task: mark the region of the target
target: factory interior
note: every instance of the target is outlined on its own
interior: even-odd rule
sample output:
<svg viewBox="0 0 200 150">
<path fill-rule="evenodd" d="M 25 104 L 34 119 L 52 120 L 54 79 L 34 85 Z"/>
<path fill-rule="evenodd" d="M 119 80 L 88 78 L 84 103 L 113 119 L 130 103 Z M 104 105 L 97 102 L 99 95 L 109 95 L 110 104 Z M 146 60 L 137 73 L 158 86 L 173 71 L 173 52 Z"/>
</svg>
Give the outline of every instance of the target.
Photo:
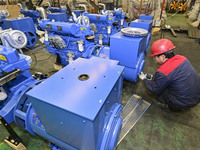
<svg viewBox="0 0 200 150">
<path fill-rule="evenodd" d="M 200 150 L 200 44 L 200 0 L 61 0 L 24 0 L 20 1 L 8 0 L 1 0 L 0 5 L 0 37 L 1 41 L 0 50 L 0 150 L 116 150 Z M 169 100 L 163 104 L 159 100 L 159 96 L 171 90 L 176 97 L 186 97 L 190 106 L 173 110 L 168 102 L 171 97 L 167 96 Z M 159 95 L 151 91 L 148 86 L 151 82 L 154 91 L 157 85 L 161 90 L 156 79 L 159 73 L 171 81 Z M 160 72 L 160 68 L 179 55 L 184 56 L 184 61 L 174 68 L 173 64 L 167 68 L 172 72 L 168 74 Z M 160 42 L 161 47 L 155 53 L 153 48 L 156 42 L 163 40 L 171 43 L 173 48 L 161 51 L 164 42 Z M 182 66 L 187 62 L 191 71 L 187 77 L 176 72 L 186 71 Z M 185 93 L 179 93 L 175 87 L 188 85 L 188 87 L 184 89 Z M 167 58 L 167 52 L 174 53 L 173 57 Z M 159 64 L 160 57 L 166 58 L 164 62 Z M 172 82 L 180 79 L 179 85 Z M 187 91 L 193 91 L 192 95 L 188 96 Z M 165 67 L 163 72 L 167 72 Z M 188 104 L 184 102 L 184 107 Z"/>
</svg>

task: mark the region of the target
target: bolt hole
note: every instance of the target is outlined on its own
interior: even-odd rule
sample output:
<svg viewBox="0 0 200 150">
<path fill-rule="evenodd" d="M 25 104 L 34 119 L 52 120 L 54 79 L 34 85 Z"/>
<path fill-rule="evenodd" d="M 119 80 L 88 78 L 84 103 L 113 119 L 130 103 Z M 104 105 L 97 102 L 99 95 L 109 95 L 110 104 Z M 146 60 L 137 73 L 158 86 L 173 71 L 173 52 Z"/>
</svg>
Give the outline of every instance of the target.
<svg viewBox="0 0 200 150">
<path fill-rule="evenodd" d="M 85 74 L 80 74 L 82 75 L 79 75 L 78 79 L 82 81 L 88 80 L 89 79 L 89 75 Z"/>
<path fill-rule="evenodd" d="M 65 79 L 63 77 L 60 79 Z"/>
<path fill-rule="evenodd" d="M 97 87 L 94 87 L 95 90 Z"/>
</svg>

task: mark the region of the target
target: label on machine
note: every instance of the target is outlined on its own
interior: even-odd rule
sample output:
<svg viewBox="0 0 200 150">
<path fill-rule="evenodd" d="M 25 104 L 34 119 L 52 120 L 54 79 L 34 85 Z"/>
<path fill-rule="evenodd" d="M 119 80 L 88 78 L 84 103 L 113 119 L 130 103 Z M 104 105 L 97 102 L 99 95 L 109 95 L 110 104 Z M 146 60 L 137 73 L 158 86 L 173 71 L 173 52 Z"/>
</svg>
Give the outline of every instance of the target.
<svg viewBox="0 0 200 150">
<path fill-rule="evenodd" d="M 33 113 L 32 120 L 32 124 L 44 130 L 45 130 L 43 125 L 37 114 Z"/>
<path fill-rule="evenodd" d="M 0 59 L 6 61 L 7 61 L 6 57 L 4 55 L 0 55 Z"/>
</svg>

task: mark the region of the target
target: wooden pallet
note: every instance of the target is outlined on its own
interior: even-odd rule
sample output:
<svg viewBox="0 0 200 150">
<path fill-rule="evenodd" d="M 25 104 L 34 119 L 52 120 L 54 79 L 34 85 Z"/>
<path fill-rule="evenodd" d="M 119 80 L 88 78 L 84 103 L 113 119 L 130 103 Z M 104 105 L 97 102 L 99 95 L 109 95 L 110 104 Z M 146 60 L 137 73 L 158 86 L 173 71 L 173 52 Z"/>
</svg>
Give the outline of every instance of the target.
<svg viewBox="0 0 200 150">
<path fill-rule="evenodd" d="M 192 29 L 188 30 L 188 36 L 189 38 L 200 39 L 200 29 L 199 31 L 196 27 L 196 29 Z"/>
</svg>

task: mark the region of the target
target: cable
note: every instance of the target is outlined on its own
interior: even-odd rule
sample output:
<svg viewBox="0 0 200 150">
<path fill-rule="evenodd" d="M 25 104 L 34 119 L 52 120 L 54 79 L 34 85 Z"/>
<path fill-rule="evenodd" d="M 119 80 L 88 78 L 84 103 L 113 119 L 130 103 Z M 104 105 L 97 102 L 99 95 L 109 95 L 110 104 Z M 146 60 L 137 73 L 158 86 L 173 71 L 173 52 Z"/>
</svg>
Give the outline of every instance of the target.
<svg viewBox="0 0 200 150">
<path fill-rule="evenodd" d="M 30 55 L 33 55 L 35 60 L 35 64 L 34 65 L 30 67 L 30 70 L 34 68 L 37 64 L 37 59 L 35 54 L 34 53 L 30 53 Z M 31 64 L 32 64 L 32 63 L 31 62 Z"/>
</svg>

